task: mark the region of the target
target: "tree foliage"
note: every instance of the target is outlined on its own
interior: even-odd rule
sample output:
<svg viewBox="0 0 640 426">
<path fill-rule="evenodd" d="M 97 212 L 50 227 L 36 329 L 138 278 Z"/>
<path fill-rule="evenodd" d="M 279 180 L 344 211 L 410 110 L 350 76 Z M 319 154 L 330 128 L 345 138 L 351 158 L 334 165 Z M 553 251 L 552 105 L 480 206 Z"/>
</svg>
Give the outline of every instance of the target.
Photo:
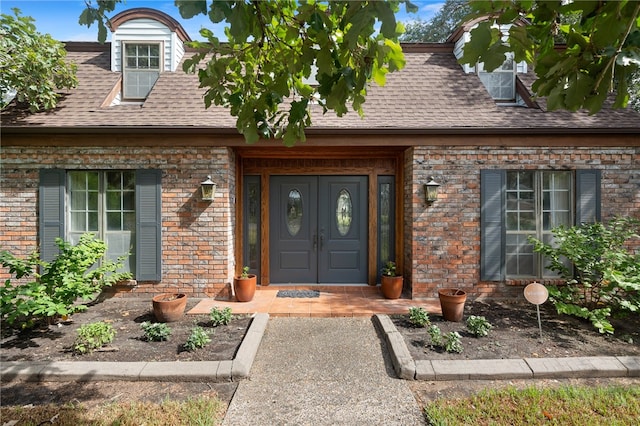
<svg viewBox="0 0 640 426">
<path fill-rule="evenodd" d="M 474 65 L 478 62 L 484 62 L 485 70 L 492 71 L 503 63 L 507 52 L 513 52 L 516 60 L 533 64 L 537 79 L 531 88 L 537 95 L 546 97 L 549 110 L 564 109 L 571 111 L 586 109 L 591 113 L 598 113 L 610 93 L 616 92 L 614 107 L 625 107 L 629 100 L 631 75 L 640 68 L 640 2 L 627 0 L 600 1 L 582 0 L 569 1 L 495 0 L 491 1 L 471 1 L 472 17 L 491 15 L 497 24 L 510 24 L 524 18 L 529 24 L 511 26 L 507 34 L 502 33 L 492 20 L 480 23 L 471 33 L 471 40 L 465 47 L 461 63 Z M 566 42 L 566 48 L 559 50 L 555 48 L 554 42 L 559 34 Z M 568 21 L 562 18 L 574 14 L 578 19 Z"/>
<path fill-rule="evenodd" d="M 37 32 L 33 18 L 21 15 L 19 8 L 12 8 L 14 15 L 0 14 L 0 108 L 4 109 L 15 96 L 18 102 L 26 102 L 32 112 L 44 109 L 50 109 L 55 107 L 60 96 L 56 91 L 64 88 L 72 88 L 77 86 L 76 65 L 64 62 L 67 54 L 63 44 L 55 40 L 48 34 L 44 35 Z"/>
<path fill-rule="evenodd" d="M 305 128 L 311 125 L 310 106 L 317 103 L 324 113 L 332 110 L 341 117 L 351 109 L 361 115 L 368 85 L 371 80 L 383 86 L 387 73 L 403 68 L 405 60 L 397 38 L 403 33 L 403 25 L 396 21 L 395 14 L 403 3 L 409 12 L 417 10 L 409 1 L 255 1 L 235 1 L 175 0 L 182 18 L 188 19 L 200 14 L 208 15 L 212 23 L 226 22 L 225 34 L 228 41 L 223 43 L 207 28 L 199 32 L 206 41 L 191 43 L 200 51 L 184 63 L 184 71 L 197 72 L 201 87 L 206 88 L 204 99 L 206 107 L 213 105 L 226 106 L 237 120 L 236 127 L 250 144 L 262 138 L 281 138 L 287 147 L 305 139 Z M 117 1 L 98 1 L 95 7 L 91 7 L 79 18 L 82 24 L 90 25 L 96 21 L 101 22 L 105 12 L 112 11 Z M 101 40 L 107 34 L 100 33 Z"/>
<path fill-rule="evenodd" d="M 469 0 L 446 0 L 441 9 L 430 19 L 426 21 L 420 19 L 413 22 L 406 23 L 405 33 L 399 38 L 403 42 L 444 42 L 459 25 L 464 22 L 466 15 L 470 13 L 471 9 L 468 5 Z"/>
</svg>

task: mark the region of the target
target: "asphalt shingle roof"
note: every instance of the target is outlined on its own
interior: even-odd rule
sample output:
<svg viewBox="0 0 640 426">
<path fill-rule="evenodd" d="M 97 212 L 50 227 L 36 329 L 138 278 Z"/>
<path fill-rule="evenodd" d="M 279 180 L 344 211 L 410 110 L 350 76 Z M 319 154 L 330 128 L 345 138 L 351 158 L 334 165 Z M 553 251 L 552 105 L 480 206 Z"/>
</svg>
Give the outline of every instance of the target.
<svg viewBox="0 0 640 426">
<path fill-rule="evenodd" d="M 550 112 L 534 108 L 497 106 L 482 85 L 476 74 L 464 74 L 450 50 L 426 45 L 405 50 L 406 66 L 403 70 L 389 74 L 384 88 L 372 83 L 364 105 L 365 117 L 361 118 L 354 111 L 340 118 L 332 112 L 323 115 L 320 107 L 313 107 L 313 128 L 369 132 L 382 131 L 449 131 L 454 132 L 466 129 L 505 131 L 526 129 L 546 132 L 571 131 L 571 129 L 640 133 L 640 114 L 629 109 L 623 110 L 606 109 L 591 117 L 585 112 L 572 113 L 564 111 Z M 78 88 L 66 92 L 55 110 L 33 114 L 16 108 L 2 111 L 2 129 L 21 128 L 35 129 L 92 128 L 187 128 L 217 131 L 235 129 L 235 120 L 225 108 L 213 106 L 206 110 L 202 96 L 205 90 L 199 87 L 197 76 L 178 71 L 162 73 L 145 103 L 141 105 L 101 106 L 120 78 L 120 74 L 110 71 L 110 49 L 108 44 L 101 47 L 85 43 L 69 49 L 68 59 L 78 65 Z M 531 83 L 531 76 L 524 76 L 523 81 Z"/>
</svg>

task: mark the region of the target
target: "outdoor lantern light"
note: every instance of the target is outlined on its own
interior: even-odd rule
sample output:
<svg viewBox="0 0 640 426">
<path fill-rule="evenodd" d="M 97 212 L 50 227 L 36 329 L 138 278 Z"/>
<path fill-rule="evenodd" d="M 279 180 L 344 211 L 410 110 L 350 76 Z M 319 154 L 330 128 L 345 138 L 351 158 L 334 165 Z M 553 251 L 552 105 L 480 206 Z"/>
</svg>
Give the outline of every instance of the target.
<svg viewBox="0 0 640 426">
<path fill-rule="evenodd" d="M 425 202 L 429 205 L 436 201 L 438 197 L 438 189 L 440 184 L 433 179 L 431 176 L 428 183 L 424 184 Z"/>
<path fill-rule="evenodd" d="M 215 196 L 216 183 L 211 180 L 211 176 L 207 176 L 207 179 L 201 183 L 202 199 L 204 201 L 213 201 Z"/>
</svg>

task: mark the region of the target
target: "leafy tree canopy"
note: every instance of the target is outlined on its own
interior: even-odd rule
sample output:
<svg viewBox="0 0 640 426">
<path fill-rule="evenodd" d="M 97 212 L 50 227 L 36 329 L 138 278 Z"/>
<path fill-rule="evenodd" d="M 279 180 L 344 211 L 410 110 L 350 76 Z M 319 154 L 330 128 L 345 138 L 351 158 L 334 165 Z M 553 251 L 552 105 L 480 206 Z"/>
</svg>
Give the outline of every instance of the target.
<svg viewBox="0 0 640 426">
<path fill-rule="evenodd" d="M 422 20 L 406 23 L 405 33 L 399 39 L 404 42 L 445 42 L 449 36 L 459 25 L 463 23 L 467 15 L 471 10 L 468 4 L 469 0 L 446 0 L 442 7 L 432 18 L 427 21 Z"/>
<path fill-rule="evenodd" d="M 473 11 L 472 17 L 491 15 L 497 24 L 509 24 L 524 18 L 530 25 L 513 25 L 505 35 L 490 21 L 480 23 L 471 33 L 471 40 L 465 47 L 461 63 L 473 65 L 482 61 L 486 70 L 494 70 L 503 63 L 507 52 L 513 52 L 516 60 L 533 64 L 537 79 L 531 88 L 539 96 L 546 96 L 549 109 L 565 109 L 571 111 L 586 109 L 593 114 L 601 109 L 606 98 L 612 92 L 617 92 L 613 107 L 624 107 L 628 104 L 630 92 L 638 89 L 628 87 L 640 65 L 640 2 L 628 0 L 596 1 L 586 0 L 558 1 L 509 0 L 478 1 L 474 0 L 469 3 Z M 559 35 L 566 41 L 566 49 L 556 50 L 554 42 Z M 574 15 L 572 19 L 565 19 L 570 15 Z"/>
<path fill-rule="evenodd" d="M 56 91 L 63 88 L 72 88 L 77 86 L 76 65 L 65 63 L 66 51 L 63 44 L 55 40 L 48 34 L 44 35 L 37 32 L 33 18 L 21 15 L 19 8 L 12 8 L 14 15 L 0 14 L 0 108 L 4 109 L 15 96 L 18 102 L 26 102 L 29 106 L 30 111 L 34 112 L 43 109 L 50 109 L 56 106 L 59 96 Z"/>
<path fill-rule="evenodd" d="M 202 29 L 199 34 L 207 40 L 191 43 L 201 51 L 183 63 L 185 71 L 197 71 L 201 87 L 206 88 L 204 101 L 207 108 L 212 104 L 228 107 L 236 120 L 236 127 L 250 144 L 262 138 L 281 138 L 287 147 L 305 139 L 305 128 L 311 125 L 310 104 L 319 104 L 325 112 L 331 110 L 341 117 L 351 108 L 362 116 L 367 86 L 371 80 L 380 85 L 385 85 L 386 74 L 403 68 L 405 61 L 398 39 L 404 29 L 394 15 L 403 4 L 410 13 L 418 9 L 407 0 L 395 1 L 237 1 L 175 0 L 181 16 L 186 19 L 201 14 L 207 14 L 212 23 L 227 22 L 225 33 L 227 40 L 224 44 L 208 29 Z M 105 13 L 114 10 L 118 0 L 97 0 L 95 7 L 90 2 L 80 18 L 80 23 L 87 25 L 98 22 L 100 41 L 106 40 Z"/>
</svg>

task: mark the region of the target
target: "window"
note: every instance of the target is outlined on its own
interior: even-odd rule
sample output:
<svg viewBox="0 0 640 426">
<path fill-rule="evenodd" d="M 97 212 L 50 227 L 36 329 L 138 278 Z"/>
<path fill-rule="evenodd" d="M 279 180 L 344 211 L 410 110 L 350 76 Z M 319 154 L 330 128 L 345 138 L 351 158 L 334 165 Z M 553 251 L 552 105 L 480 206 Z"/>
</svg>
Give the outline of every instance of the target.
<svg viewBox="0 0 640 426">
<path fill-rule="evenodd" d="M 487 281 L 500 281 L 505 279 L 532 278 L 540 279 L 557 277 L 553 272 L 545 269 L 545 263 L 541 256 L 533 252 L 533 247 L 526 239 L 530 235 L 545 242 L 552 242 L 551 230 L 560 224 L 569 226 L 579 223 L 590 223 L 600 220 L 600 170 L 552 171 L 531 171 L 481 170 L 481 279 Z"/>
<path fill-rule="evenodd" d="M 124 264 L 124 270 L 135 275 L 135 171 L 72 171 L 68 173 L 69 223 L 67 234 L 67 240 L 75 244 L 83 233 L 91 232 L 106 243 L 108 248 L 106 258 L 114 260 L 122 256 L 126 257 Z"/>
<path fill-rule="evenodd" d="M 146 98 L 159 77 L 161 61 L 161 45 L 158 43 L 148 43 L 144 44 L 132 43 L 123 43 L 123 98 L 131 100 L 141 100 Z"/>
<path fill-rule="evenodd" d="M 557 277 L 557 274 L 544 268 L 544 262 L 540 254 L 533 252 L 533 244 L 528 243 L 528 237 L 532 236 L 546 243 L 552 243 L 552 228 L 560 225 L 571 226 L 572 222 L 572 173 L 565 171 L 507 171 L 506 203 L 506 277 Z"/>
<path fill-rule="evenodd" d="M 478 64 L 478 75 L 487 90 L 494 100 L 501 101 L 512 101 L 516 99 L 515 90 L 515 75 L 516 65 L 513 56 L 508 56 L 503 65 L 491 72 L 484 71 L 482 63 Z"/>
<path fill-rule="evenodd" d="M 162 253 L 161 240 L 161 172 L 157 170 L 113 171 L 42 169 L 40 173 L 39 200 L 39 224 L 40 252 L 43 260 L 50 261 L 59 253 L 54 239 L 59 238 L 75 243 L 84 232 L 92 232 L 108 244 L 107 256 L 112 259 L 129 253 L 124 269 L 131 272 L 138 281 L 161 281 L 161 257 Z"/>
</svg>

